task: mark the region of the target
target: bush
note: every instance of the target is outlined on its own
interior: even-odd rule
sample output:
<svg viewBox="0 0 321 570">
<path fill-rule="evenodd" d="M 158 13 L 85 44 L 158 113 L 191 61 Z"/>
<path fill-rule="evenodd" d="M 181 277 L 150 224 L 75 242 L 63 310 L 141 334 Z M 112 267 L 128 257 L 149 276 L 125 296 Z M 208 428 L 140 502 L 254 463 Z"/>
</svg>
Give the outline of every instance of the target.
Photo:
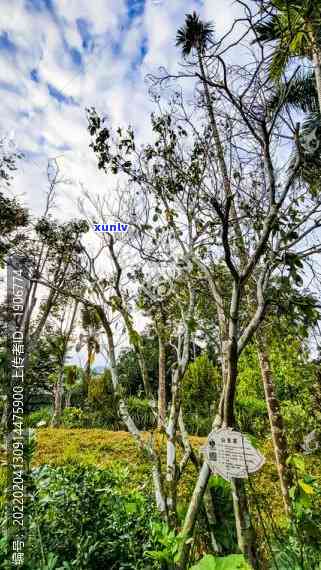
<svg viewBox="0 0 321 570">
<path fill-rule="evenodd" d="M 149 403 L 147 399 L 141 399 L 134 396 L 130 396 L 127 401 L 129 413 L 130 413 L 138 428 L 141 429 L 145 429 L 149 428 L 155 424 L 155 418 Z"/>
<path fill-rule="evenodd" d="M 268 427 L 268 414 L 266 404 L 264 400 L 251 396 L 246 397 L 238 397 L 236 403 L 236 419 L 239 430 L 244 433 L 254 434 L 257 436 L 262 436 L 265 434 Z"/>
<path fill-rule="evenodd" d="M 67 427 L 103 428 L 115 431 L 127 429 L 118 412 L 116 402 L 113 396 L 109 395 L 105 395 L 103 403 L 101 402 L 97 409 L 94 409 L 94 404 L 92 399 L 89 400 L 89 410 L 83 411 L 78 408 L 65 408 L 62 415 L 62 424 Z M 139 429 L 147 429 L 151 427 L 155 424 L 155 419 L 149 403 L 147 399 L 141 399 L 134 396 L 130 396 L 127 401 L 129 412 Z M 97 385 L 94 387 L 96 395 L 97 386 L 99 385 L 97 381 Z"/>
<path fill-rule="evenodd" d="M 184 394 L 183 403 L 183 407 L 184 417 L 187 429 L 191 433 L 199 435 L 207 435 L 211 429 L 211 425 L 213 418 L 213 408 L 219 397 L 221 380 L 219 370 L 212 363 L 206 353 L 197 357 L 194 362 L 190 363 L 184 376 L 182 389 Z"/>
<path fill-rule="evenodd" d="M 304 438 L 317 427 L 315 423 L 314 418 L 309 411 L 306 406 L 298 402 L 288 400 L 281 403 L 281 410 L 288 441 L 292 447 L 298 447 L 304 443 Z"/>
<path fill-rule="evenodd" d="M 156 563 L 147 558 L 145 554 L 147 550 L 153 549 L 157 546 L 151 537 L 150 523 L 159 519 L 153 506 L 152 498 L 137 491 L 126 491 L 127 472 L 103 469 L 77 464 L 54 468 L 45 465 L 32 471 L 31 480 L 31 499 L 28 504 L 30 519 L 29 543 L 30 547 L 30 559 L 24 569 L 29 570 L 42 570 L 49 567 L 55 570 L 59 568 L 86 570 L 96 570 L 110 568 L 117 570 L 152 570 L 159 567 Z M 10 568 L 5 563 L 5 544 L 2 540 L 0 548 L 0 568 Z M 51 559 L 51 567 L 47 564 Z"/>
<path fill-rule="evenodd" d="M 74 407 L 64 408 L 61 418 L 61 422 L 63 426 L 72 428 L 77 427 L 82 427 L 83 425 L 84 411 L 79 408 Z"/>
<path fill-rule="evenodd" d="M 211 555 L 205 555 L 199 563 L 192 567 L 191 570 L 250 570 L 250 567 L 246 561 L 243 555 L 237 554 L 232 554 L 226 557 L 215 557 Z"/>
<path fill-rule="evenodd" d="M 28 415 L 27 422 L 28 426 L 33 428 L 36 427 L 39 422 L 45 422 L 47 423 L 43 425 L 49 425 L 52 417 L 53 412 L 52 407 L 48 406 L 47 407 L 43 407 L 36 411 L 32 412 Z"/>
</svg>

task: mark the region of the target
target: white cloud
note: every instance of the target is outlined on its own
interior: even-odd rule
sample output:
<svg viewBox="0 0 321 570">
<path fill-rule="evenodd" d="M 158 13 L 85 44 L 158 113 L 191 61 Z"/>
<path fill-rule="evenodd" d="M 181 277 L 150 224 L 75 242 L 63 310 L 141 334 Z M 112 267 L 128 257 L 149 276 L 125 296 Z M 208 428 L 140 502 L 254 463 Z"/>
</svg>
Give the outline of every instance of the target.
<svg viewBox="0 0 321 570">
<path fill-rule="evenodd" d="M 66 177 L 83 182 L 86 187 L 98 191 L 105 188 L 105 177 L 96 169 L 96 160 L 89 146 L 89 140 L 84 108 L 92 105 L 108 113 L 114 125 L 131 123 L 138 131 L 140 137 L 148 137 L 150 133 L 149 116 L 152 106 L 144 78 L 147 72 L 155 72 L 160 65 L 175 69 L 181 57 L 175 43 L 176 29 L 183 24 L 186 13 L 199 8 L 198 0 L 181 0 L 157 2 L 146 0 L 144 12 L 133 20 L 129 20 L 125 0 L 53 0 L 53 13 L 47 10 L 27 10 L 24 0 L 2 0 L 2 27 L 16 47 L 15 54 L 0 48 L 1 80 L 10 84 L 14 92 L 4 91 L 2 95 L 2 124 L 5 131 L 14 131 L 17 146 L 27 152 L 23 172 L 16 177 L 15 187 L 18 192 L 25 192 L 31 205 L 39 211 L 39 205 L 44 201 L 40 197 L 43 190 L 46 158 L 64 154 L 58 159 Z M 220 1 L 219 8 L 210 0 L 205 0 L 201 15 L 206 19 L 215 19 L 218 33 L 224 33 L 238 12 L 229 0 Z M 75 206 L 71 203 L 79 194 L 79 185 L 67 190 L 68 199 L 62 196 L 61 201 L 66 200 L 64 215 L 75 214 Z M 68 105 L 53 98 L 48 91 L 48 83 L 67 97 L 73 97 L 79 106 Z M 77 23 L 81 18 L 83 27 L 90 35 L 90 46 L 84 45 Z M 81 55 L 81 66 L 77 66 L 72 57 L 72 47 Z M 33 81 L 29 74 L 35 68 L 40 82 Z M 146 52 L 142 51 L 143 44 Z"/>
</svg>

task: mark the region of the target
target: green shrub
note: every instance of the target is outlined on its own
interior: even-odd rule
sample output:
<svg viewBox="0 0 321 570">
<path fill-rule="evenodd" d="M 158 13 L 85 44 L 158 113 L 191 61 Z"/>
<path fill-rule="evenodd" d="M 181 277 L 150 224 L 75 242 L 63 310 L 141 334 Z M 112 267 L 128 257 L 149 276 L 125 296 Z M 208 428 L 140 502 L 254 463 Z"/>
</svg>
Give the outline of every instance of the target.
<svg viewBox="0 0 321 570">
<path fill-rule="evenodd" d="M 72 428 L 77 427 L 82 427 L 83 425 L 84 411 L 79 408 L 74 407 L 64 408 L 61 418 L 61 422 L 63 426 Z"/>
<path fill-rule="evenodd" d="M 32 412 L 28 415 L 27 422 L 28 426 L 33 428 L 36 427 L 39 422 L 46 422 L 46 425 L 49 425 L 50 422 L 52 417 L 53 412 L 52 407 L 48 406 L 46 406 Z"/>
<path fill-rule="evenodd" d="M 207 416 L 202 415 L 197 412 L 185 412 L 184 417 L 185 423 L 189 433 L 199 436 L 207 436 L 212 429 L 213 417 L 212 410 Z"/>
<path fill-rule="evenodd" d="M 294 474 L 294 482 L 290 490 L 290 495 L 292 503 L 292 519 L 286 530 L 275 539 L 272 545 L 274 553 L 271 570 L 287 570 L 289 567 L 292 570 L 300 570 L 304 568 L 311 570 L 321 570 L 321 546 L 320 542 L 321 530 L 321 487 L 318 478 L 312 476 L 307 473 L 304 459 L 301 454 L 295 454 L 289 457 L 288 462 L 292 469 Z"/>
<path fill-rule="evenodd" d="M 215 506 L 216 520 L 214 531 L 215 536 L 218 543 L 222 549 L 222 553 L 229 553 L 235 551 L 237 548 L 237 542 L 233 504 L 233 502 L 230 483 L 226 481 L 218 475 L 211 475 L 208 485 L 212 496 L 213 502 Z"/>
<path fill-rule="evenodd" d="M 297 446 L 303 443 L 305 435 L 306 436 L 316 427 L 314 417 L 310 414 L 308 409 L 304 404 L 297 402 L 288 400 L 281 403 L 281 410 L 288 441 L 291 446 Z"/>
<path fill-rule="evenodd" d="M 155 421 L 155 418 L 149 403 L 147 399 L 141 399 L 135 396 L 130 396 L 127 401 L 129 413 L 130 413 L 138 428 L 141 429 L 146 429 L 154 425 Z"/>
<path fill-rule="evenodd" d="M 91 398 L 89 402 L 89 409 L 82 411 L 75 408 L 66 408 L 63 413 L 62 418 L 62 423 L 67 427 L 103 428 L 115 431 L 127 429 L 118 412 L 115 400 L 112 395 L 105 395 L 103 400 L 99 406 L 95 404 L 95 400 Z M 155 424 L 155 418 L 153 414 L 149 403 L 147 399 L 142 399 L 131 395 L 127 400 L 128 410 L 139 429 L 147 429 L 151 427 Z M 97 396 L 99 381 L 93 390 Z"/>
<path fill-rule="evenodd" d="M 219 397 L 221 380 L 219 370 L 212 363 L 206 353 L 196 358 L 194 362 L 190 363 L 184 376 L 182 389 L 184 394 L 183 403 L 182 403 L 185 421 L 187 429 L 190 433 L 200 435 L 207 435 L 210 431 L 213 418 L 213 408 Z"/>
<path fill-rule="evenodd" d="M 241 397 L 239 396 L 236 402 L 236 419 L 238 428 L 241 432 L 253 434 L 259 436 L 263 436 L 268 428 L 268 414 L 265 401 L 254 396 Z"/>
<path fill-rule="evenodd" d="M 157 545 L 151 536 L 151 523 L 157 521 L 158 517 L 153 505 L 152 497 L 144 495 L 139 491 L 126 491 L 127 472 L 103 469 L 78 464 L 61 466 L 56 468 L 44 466 L 33 470 L 30 490 L 31 496 L 28 507 L 30 517 L 29 544 L 30 559 L 24 569 L 29 570 L 42 570 L 49 567 L 53 570 L 75 568 L 79 570 L 95 570 L 111 568 L 115 570 L 152 570 L 160 567 L 144 554 L 149 550 L 154 550 Z M 6 568 L 6 543 L 2 541 L 0 547 L 0 568 Z M 47 563 L 50 558 L 51 566 Z"/>
<path fill-rule="evenodd" d="M 200 562 L 191 568 L 191 570 L 250 570 L 250 566 L 248 564 L 245 560 L 243 555 L 237 554 L 232 554 L 225 557 L 215 557 L 211 555 L 205 555 Z"/>
</svg>

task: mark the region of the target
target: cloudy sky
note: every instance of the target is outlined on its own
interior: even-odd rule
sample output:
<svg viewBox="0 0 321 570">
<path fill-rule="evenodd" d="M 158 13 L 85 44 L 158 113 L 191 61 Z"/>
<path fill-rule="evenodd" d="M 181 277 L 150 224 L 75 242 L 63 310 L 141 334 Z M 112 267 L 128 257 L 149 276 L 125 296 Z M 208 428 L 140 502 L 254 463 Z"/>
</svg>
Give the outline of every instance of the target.
<svg viewBox="0 0 321 570">
<path fill-rule="evenodd" d="M 152 107 L 145 79 L 147 73 L 155 71 L 161 65 L 174 70 L 180 57 L 175 44 L 176 29 L 184 22 L 185 14 L 195 9 L 207 20 L 214 20 L 219 35 L 230 26 L 239 9 L 229 0 L 125 0 L 1 0 L 0 62 L 1 120 L 1 135 L 9 136 L 24 154 L 12 189 L 37 213 L 42 212 L 46 185 L 46 165 L 48 158 L 56 157 L 61 171 L 74 184 L 60 187 L 56 214 L 64 217 L 75 213 L 75 205 L 81 183 L 91 191 L 103 191 L 107 179 L 97 171 L 94 155 L 88 147 L 89 139 L 86 129 L 85 107 L 93 106 L 109 115 L 114 125 L 131 123 L 141 136 L 148 136 L 148 118 Z"/>
</svg>

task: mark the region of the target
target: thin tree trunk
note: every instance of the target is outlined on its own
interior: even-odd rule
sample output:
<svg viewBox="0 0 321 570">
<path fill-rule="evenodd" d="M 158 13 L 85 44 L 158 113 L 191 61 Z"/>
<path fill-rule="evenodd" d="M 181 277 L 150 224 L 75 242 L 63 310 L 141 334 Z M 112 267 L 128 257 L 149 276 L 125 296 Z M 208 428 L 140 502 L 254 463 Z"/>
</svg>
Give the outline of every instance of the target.
<svg viewBox="0 0 321 570">
<path fill-rule="evenodd" d="M 4 398 L 4 405 L 1 420 L 1 429 L 5 429 L 5 427 L 7 423 L 7 419 L 8 403 L 8 398 L 6 395 Z"/>
<path fill-rule="evenodd" d="M 69 408 L 71 405 L 71 392 L 70 390 L 66 393 L 65 398 L 65 408 Z"/>
<path fill-rule="evenodd" d="M 212 494 L 209 487 L 206 486 L 203 499 L 204 506 L 207 519 L 208 527 L 210 535 L 212 551 L 216 554 L 222 553 L 222 548 L 218 543 L 216 539 L 215 532 L 217 521 L 214 508 Z"/>
<path fill-rule="evenodd" d="M 61 367 L 59 376 L 58 381 L 54 387 L 54 411 L 53 416 L 51 422 L 51 426 L 54 427 L 59 426 L 62 412 L 62 408 L 64 388 L 64 368 L 68 345 L 72 331 L 74 327 L 79 301 L 76 300 L 74 303 L 74 307 L 69 326 L 64 343 L 64 349 L 62 357 Z"/>
<path fill-rule="evenodd" d="M 281 415 L 279 403 L 276 397 L 275 392 L 272 373 L 270 365 L 269 357 L 266 346 L 266 339 L 256 334 L 257 348 L 262 379 L 270 424 L 274 451 L 278 475 L 280 483 L 284 506 L 286 514 L 289 514 L 291 505 L 289 491 L 291 481 L 290 472 L 286 462 L 288 454 L 287 442 L 284 429 L 282 415 Z"/>
<path fill-rule="evenodd" d="M 164 427 L 166 414 L 166 350 L 164 338 L 160 330 L 158 334 L 159 346 L 159 372 L 158 395 L 158 428 Z"/>
<path fill-rule="evenodd" d="M 319 107 L 320 115 L 321 113 L 321 58 L 320 53 L 318 49 L 317 48 L 313 54 L 313 56 L 314 70 L 316 82 L 318 98 Z"/>
<path fill-rule="evenodd" d="M 312 56 L 314 67 L 314 72 L 316 83 L 320 116 L 321 114 L 321 57 L 320 48 L 318 44 L 318 40 L 317 40 L 315 31 L 313 30 L 313 26 L 312 24 L 309 34 L 311 40 L 312 48 Z"/>
<path fill-rule="evenodd" d="M 90 379 L 91 379 L 91 363 L 93 347 L 91 346 L 91 342 L 89 342 L 87 348 L 87 361 L 84 373 L 83 390 L 83 395 L 84 399 L 86 399 L 88 395 Z"/>
<path fill-rule="evenodd" d="M 231 197 L 231 205 L 230 210 L 234 229 L 237 240 L 237 246 L 241 253 L 241 260 L 246 262 L 246 255 L 242 233 L 238 219 L 234 200 L 232 196 L 230 181 L 227 167 L 224 155 L 224 149 L 220 137 L 213 108 L 212 100 L 210 94 L 205 71 L 201 50 L 199 48 L 198 53 L 198 58 L 205 95 L 207 109 L 209 116 L 211 126 L 216 150 L 220 169 L 223 180 L 223 187 L 225 195 Z"/>
<path fill-rule="evenodd" d="M 164 521 L 168 522 L 167 508 L 166 501 L 166 497 L 163 486 L 163 479 L 161 471 L 161 466 L 159 458 L 151 443 L 146 443 L 143 439 L 140 432 L 130 414 L 127 406 L 121 394 L 121 386 L 118 373 L 113 335 L 111 327 L 102 307 L 97 306 L 96 309 L 100 317 L 103 326 L 106 332 L 108 347 L 108 353 L 110 361 L 110 368 L 114 395 L 118 396 L 118 405 L 119 413 L 128 430 L 137 442 L 139 448 L 146 451 L 152 463 L 152 473 L 156 504 L 161 517 Z"/>
<path fill-rule="evenodd" d="M 167 455 L 166 478 L 167 486 L 168 490 L 167 495 L 167 501 L 169 519 L 173 527 L 176 526 L 177 519 L 176 506 L 177 484 L 177 461 L 176 450 L 177 428 L 181 403 L 181 383 L 187 367 L 189 359 L 189 350 L 191 335 L 190 322 L 194 315 L 195 303 L 195 290 L 189 285 L 189 291 L 190 295 L 188 312 L 184 321 L 185 328 L 183 338 L 182 347 L 178 349 L 178 360 L 177 365 L 172 375 L 172 384 L 171 405 L 168 423 L 166 427 L 167 441 Z"/>
<path fill-rule="evenodd" d="M 51 427 L 56 427 L 59 425 L 62 412 L 63 387 L 64 372 L 61 369 L 59 376 L 58 382 L 54 385 L 53 391 L 54 397 L 54 413 L 51 422 Z"/>
<path fill-rule="evenodd" d="M 245 557 L 250 563 L 253 568 L 258 568 L 258 564 L 256 552 L 254 547 L 255 541 L 255 535 L 249 514 L 245 490 L 244 481 L 241 479 L 231 479 L 233 502 L 235 519 L 236 523 L 237 537 L 238 546 Z"/>
<path fill-rule="evenodd" d="M 180 548 L 178 566 L 179 570 L 186 570 L 188 564 L 191 545 L 190 541 L 188 539 L 192 537 L 197 517 L 201 507 L 204 495 L 210 475 L 210 470 L 207 462 L 204 462 L 200 471 L 198 479 L 191 498 L 185 519 L 182 531 L 182 535 L 185 537 Z"/>
<path fill-rule="evenodd" d="M 180 393 L 180 386 L 183 375 L 183 373 L 179 365 L 175 370 L 173 374 L 171 401 L 171 405 L 168 423 L 166 430 L 167 436 L 167 467 L 166 471 L 167 493 L 167 503 L 169 518 L 172 526 L 175 527 L 177 522 L 176 504 L 177 502 L 177 456 L 176 449 L 177 427 L 179 415 L 181 398 Z"/>
</svg>

